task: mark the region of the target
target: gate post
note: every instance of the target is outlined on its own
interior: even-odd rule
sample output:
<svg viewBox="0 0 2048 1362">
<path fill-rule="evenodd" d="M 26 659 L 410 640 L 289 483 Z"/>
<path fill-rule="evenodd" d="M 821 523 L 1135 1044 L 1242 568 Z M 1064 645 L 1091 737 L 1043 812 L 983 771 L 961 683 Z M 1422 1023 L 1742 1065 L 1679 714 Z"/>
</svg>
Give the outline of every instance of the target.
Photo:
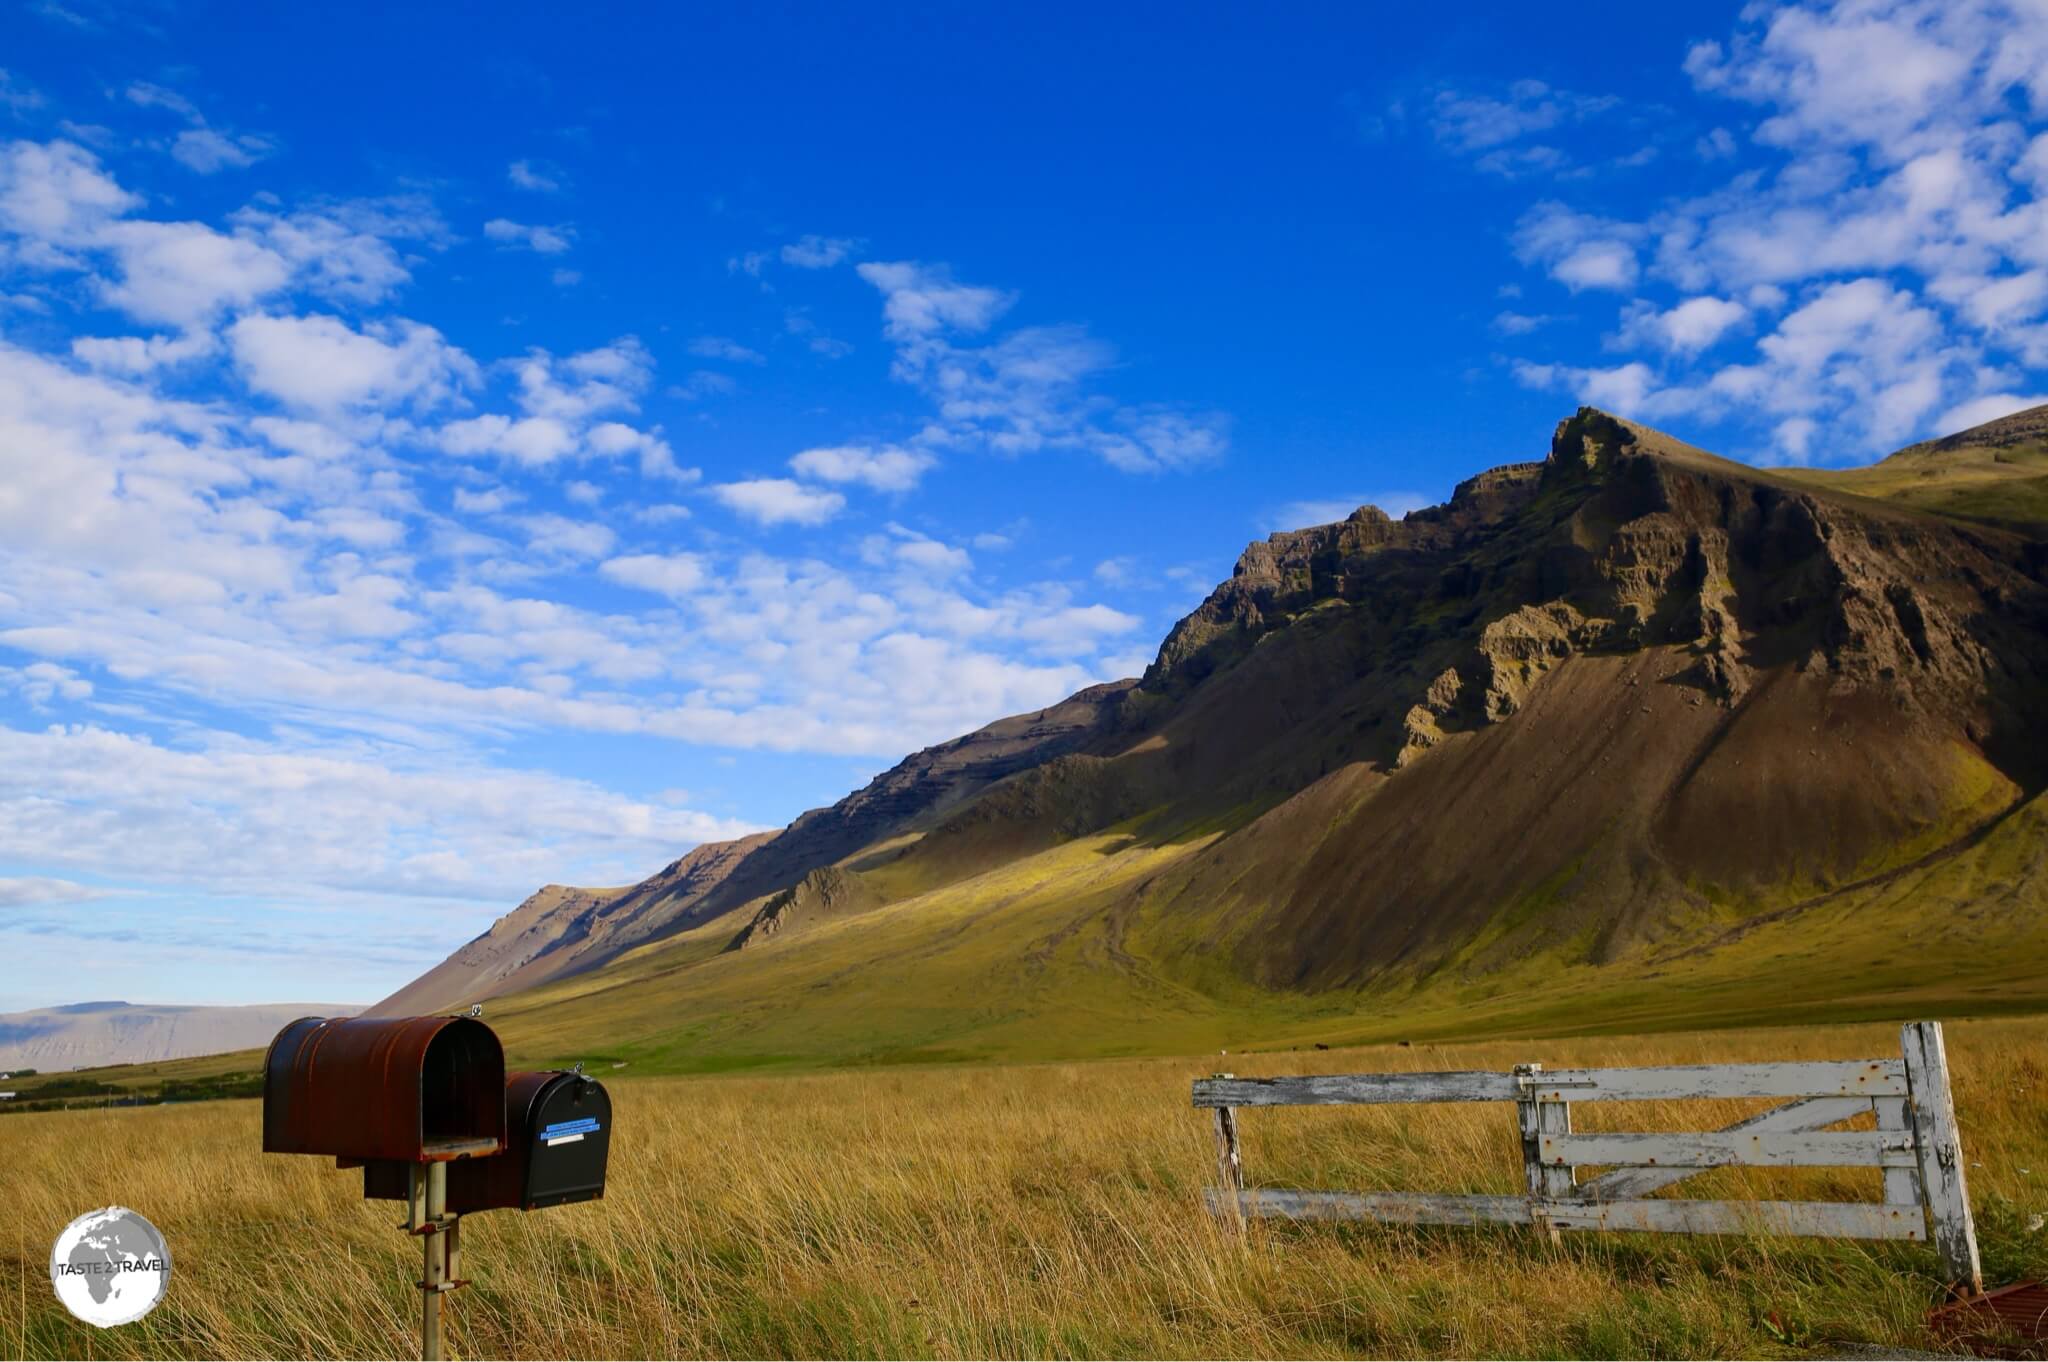
<svg viewBox="0 0 2048 1362">
<path fill-rule="evenodd" d="M 1517 1100 L 1517 1114 L 1523 1152 L 1526 1190 L 1531 1199 L 1546 1201 L 1571 1197 L 1575 1184 L 1575 1171 L 1571 1167 L 1544 1164 L 1541 1141 L 1544 1134 L 1566 1134 L 1572 1130 L 1569 1103 L 1541 1099 L 1536 1092 L 1543 1066 L 1539 1064 L 1515 1065 L 1514 1073 L 1523 1095 Z M 1560 1233 L 1543 1218 L 1539 1210 L 1535 1223 L 1546 1229 L 1553 1244 L 1559 1241 Z"/>
<path fill-rule="evenodd" d="M 1220 1106 L 1214 1109 L 1214 1133 L 1221 1193 L 1228 1202 L 1227 1224 L 1232 1232 L 1241 1235 L 1245 1226 L 1242 1198 L 1244 1183 L 1235 1109 L 1227 1106 Z M 1226 1072 L 1212 1076 L 1226 1079 L 1235 1076 Z"/>
<path fill-rule="evenodd" d="M 1943 1033 L 1939 1022 L 1915 1022 L 1902 1027 L 1902 1048 L 1910 1095 L 1911 1116 L 1921 1193 L 1930 1222 L 1930 1235 L 1952 1287 L 1960 1286 L 1973 1296 L 1982 1293 L 1982 1272 L 1966 1186 L 1963 1155 L 1953 1107 Z"/>
</svg>

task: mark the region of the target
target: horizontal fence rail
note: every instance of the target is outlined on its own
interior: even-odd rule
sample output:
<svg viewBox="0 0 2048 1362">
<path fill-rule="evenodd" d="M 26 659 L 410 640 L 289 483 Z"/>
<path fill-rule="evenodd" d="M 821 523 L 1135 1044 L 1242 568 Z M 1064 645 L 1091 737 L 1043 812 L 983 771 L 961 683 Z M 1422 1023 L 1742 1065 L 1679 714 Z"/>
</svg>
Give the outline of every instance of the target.
<svg viewBox="0 0 2048 1362">
<path fill-rule="evenodd" d="M 1917 1163 L 1911 1137 L 1883 1135 L 1872 1132 L 1757 1133 L 1724 1131 L 1705 1133 L 1614 1133 L 1541 1135 L 1539 1146 L 1544 1164 L 1705 1168 L 1732 1166 L 1787 1167 L 1867 1166 L 1912 1167 Z"/>
<path fill-rule="evenodd" d="M 1556 1229 L 1728 1234 L 1765 1233 L 1925 1242 L 1926 1230 L 1919 1208 L 1860 1203 L 1781 1201 L 1635 1200 L 1593 1202 L 1463 1194 L 1353 1193 L 1259 1189 L 1239 1193 L 1243 1214 L 1299 1220 L 1375 1220 L 1388 1223 L 1451 1225 L 1503 1224 Z M 1227 1211 L 1226 1199 L 1213 1188 L 1205 1194 L 1212 1212 Z"/>
<path fill-rule="evenodd" d="M 1246 1078 L 1220 1076 L 1194 1081 L 1193 1104 L 1199 1108 L 1225 1107 L 1536 1100 L 1543 1101 L 1675 1100 L 1691 1098 L 1905 1096 L 1909 1092 L 1903 1062 L 1895 1060 L 1544 1071 L 1529 1077 L 1480 1071 Z"/>
<path fill-rule="evenodd" d="M 1248 1218 L 1363 1220 L 1410 1224 L 1527 1226 L 1544 1232 L 1621 1230 L 1670 1233 L 1763 1233 L 1933 1242 L 1952 1281 L 1978 1293 L 1981 1277 L 1940 1024 L 1912 1023 L 1902 1029 L 1902 1059 L 1548 1070 L 1529 1064 L 1511 1072 L 1463 1071 L 1242 1078 L 1225 1074 L 1193 1082 L 1193 1106 L 1213 1110 L 1221 1187 L 1205 1193 L 1209 1210 L 1238 1227 Z M 1246 1107 L 1487 1102 L 1515 1102 L 1524 1158 L 1525 1196 L 1246 1189 L 1236 1113 Z M 1868 1167 L 1881 1170 L 1884 1200 L 1876 1203 L 1651 1199 L 1655 1193 L 1706 1170 L 1724 1167 Z M 1761 1098 L 1793 1099 L 1714 1132 L 1572 1132 L 1571 1107 L 1582 1102 Z M 1867 1114 L 1875 1118 L 1874 1130 L 1829 1129 Z M 1578 1183 L 1579 1167 L 1607 1168 L 1601 1176 Z"/>
</svg>

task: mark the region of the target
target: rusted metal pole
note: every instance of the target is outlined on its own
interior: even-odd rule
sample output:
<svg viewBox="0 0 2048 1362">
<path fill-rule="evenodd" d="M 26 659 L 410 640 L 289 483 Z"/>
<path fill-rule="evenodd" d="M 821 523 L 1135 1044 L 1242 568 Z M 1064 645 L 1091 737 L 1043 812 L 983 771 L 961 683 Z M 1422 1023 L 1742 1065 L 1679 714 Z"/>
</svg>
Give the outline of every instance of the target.
<svg viewBox="0 0 2048 1362">
<path fill-rule="evenodd" d="M 447 1277 L 446 1242 L 442 1224 L 446 1214 L 446 1191 L 447 1163 L 436 1161 L 426 1165 L 426 1196 L 427 1232 L 424 1237 L 424 1258 L 422 1334 L 422 1362 L 436 1362 L 443 1357 L 441 1307 Z"/>
</svg>

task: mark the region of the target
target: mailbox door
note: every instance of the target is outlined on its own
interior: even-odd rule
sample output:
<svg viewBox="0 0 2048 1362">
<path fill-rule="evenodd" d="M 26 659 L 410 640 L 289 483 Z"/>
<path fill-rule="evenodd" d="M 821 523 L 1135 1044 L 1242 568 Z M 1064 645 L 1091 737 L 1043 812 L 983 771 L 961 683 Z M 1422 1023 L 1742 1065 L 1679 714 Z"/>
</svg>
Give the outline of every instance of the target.
<svg viewBox="0 0 2048 1362">
<path fill-rule="evenodd" d="M 603 1197 L 612 1124 L 610 1097 L 600 1082 L 574 1073 L 556 1073 L 533 1091 L 525 1118 L 514 1138 L 524 1135 L 527 1146 L 526 1184 L 522 1203 L 528 1210 Z"/>
</svg>

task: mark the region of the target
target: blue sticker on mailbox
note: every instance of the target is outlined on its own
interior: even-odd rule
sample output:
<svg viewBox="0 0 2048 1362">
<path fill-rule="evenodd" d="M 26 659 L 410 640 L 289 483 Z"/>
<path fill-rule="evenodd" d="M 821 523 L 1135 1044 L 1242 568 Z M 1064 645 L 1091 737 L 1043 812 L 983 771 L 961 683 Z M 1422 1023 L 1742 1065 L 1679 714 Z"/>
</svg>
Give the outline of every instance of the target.
<svg viewBox="0 0 2048 1362">
<path fill-rule="evenodd" d="M 539 1138 L 543 1140 L 557 1139 L 567 1136 L 597 1132 L 600 1127 L 596 1118 L 587 1117 L 548 1125 L 540 1133 Z"/>
</svg>

